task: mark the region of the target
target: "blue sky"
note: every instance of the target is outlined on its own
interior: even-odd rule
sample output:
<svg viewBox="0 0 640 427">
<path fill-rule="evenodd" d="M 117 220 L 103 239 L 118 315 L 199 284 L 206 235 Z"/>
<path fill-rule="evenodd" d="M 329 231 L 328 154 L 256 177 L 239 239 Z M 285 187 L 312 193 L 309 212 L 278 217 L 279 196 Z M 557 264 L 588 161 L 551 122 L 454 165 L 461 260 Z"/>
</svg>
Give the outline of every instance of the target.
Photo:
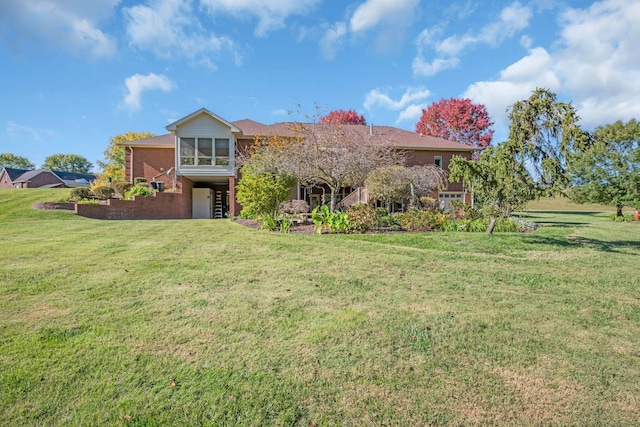
<svg viewBox="0 0 640 427">
<path fill-rule="evenodd" d="M 573 102 L 586 129 L 640 116 L 640 0 L 564 1 L 540 0 L 529 1 L 313 0 L 1 0 L 0 11 L 0 151 L 27 157 L 39 167 L 47 156 L 58 153 L 81 154 L 94 163 L 101 158 L 111 136 L 129 131 L 166 133 L 164 126 L 204 106 L 229 121 L 248 118 L 268 124 L 298 118 L 286 114 L 300 104 L 304 112 L 313 113 L 315 104 L 327 109 L 355 109 L 374 125 L 390 125 L 413 130 L 423 108 L 442 98 L 465 97 L 486 105 L 495 123 L 495 140 L 504 139 L 508 125 L 506 109 L 515 102 L 528 97 L 536 87 L 547 87 L 557 93 L 560 100 Z"/>
</svg>

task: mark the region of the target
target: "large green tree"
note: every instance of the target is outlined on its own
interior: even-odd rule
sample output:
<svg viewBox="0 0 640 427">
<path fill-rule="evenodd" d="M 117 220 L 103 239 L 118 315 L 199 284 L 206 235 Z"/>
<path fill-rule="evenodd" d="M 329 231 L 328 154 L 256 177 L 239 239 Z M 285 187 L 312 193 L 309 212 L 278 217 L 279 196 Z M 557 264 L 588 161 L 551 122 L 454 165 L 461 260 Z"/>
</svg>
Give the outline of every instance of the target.
<svg viewBox="0 0 640 427">
<path fill-rule="evenodd" d="M 491 234 L 496 221 L 498 217 L 507 217 L 515 210 L 525 205 L 528 201 L 536 199 L 539 194 L 539 187 L 533 179 L 525 166 L 517 157 L 517 146 L 510 142 L 504 142 L 495 147 L 490 146 L 482 153 L 477 161 L 470 160 L 457 156 L 453 158 L 449 165 L 449 179 L 454 182 L 462 182 L 482 204 L 491 220 L 486 234 Z"/>
<path fill-rule="evenodd" d="M 97 163 L 102 172 L 100 176 L 100 181 L 105 182 L 119 180 L 124 180 L 125 173 L 124 169 L 125 163 L 125 151 L 124 147 L 118 144 L 152 137 L 156 134 L 148 132 L 128 132 L 112 136 L 109 140 L 107 149 L 104 152 L 104 162 L 98 161 Z"/>
<path fill-rule="evenodd" d="M 622 207 L 629 206 L 640 208 L 640 123 L 633 119 L 625 123 L 619 121 L 613 124 L 597 128 L 594 133 L 595 141 L 593 145 L 586 150 L 577 152 L 570 158 L 569 169 L 572 181 L 570 196 L 575 202 L 582 203 L 588 202 L 616 206 L 617 216 L 622 216 Z"/>
<path fill-rule="evenodd" d="M 537 180 L 550 192 L 558 192 L 564 190 L 569 182 L 567 167 L 567 159 L 574 152 L 583 149 L 589 145 L 590 136 L 578 126 L 579 117 L 571 104 L 558 101 L 556 94 L 547 89 L 537 88 L 529 98 L 515 103 L 512 107 L 509 116 L 511 122 L 508 140 L 514 155 L 527 164 L 535 171 Z"/>
<path fill-rule="evenodd" d="M 29 161 L 26 157 L 19 156 L 9 153 L 0 153 L 0 168 L 6 167 L 7 168 L 23 169 L 30 170 L 35 168 L 35 165 Z"/>
<path fill-rule="evenodd" d="M 81 173 L 89 173 L 93 166 L 91 162 L 84 157 L 76 154 L 55 154 L 45 158 L 43 165 L 44 168 L 55 171 L 59 171 Z"/>
</svg>

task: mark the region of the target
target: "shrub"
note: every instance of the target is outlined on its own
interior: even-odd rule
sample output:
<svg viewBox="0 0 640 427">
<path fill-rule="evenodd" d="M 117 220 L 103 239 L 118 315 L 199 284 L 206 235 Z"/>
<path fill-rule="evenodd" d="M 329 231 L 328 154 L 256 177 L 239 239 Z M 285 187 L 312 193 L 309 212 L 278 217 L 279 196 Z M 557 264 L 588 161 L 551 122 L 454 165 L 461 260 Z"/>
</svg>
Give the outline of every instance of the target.
<svg viewBox="0 0 640 427">
<path fill-rule="evenodd" d="M 133 196 L 150 196 L 154 194 L 154 190 L 144 185 L 140 184 L 137 184 L 133 186 L 125 193 L 125 199 L 130 200 L 131 200 Z"/>
<path fill-rule="evenodd" d="M 412 231 L 427 231 L 440 229 L 447 220 L 448 216 L 436 210 L 427 210 L 411 209 L 406 212 L 394 214 L 393 219 L 404 229 Z"/>
<path fill-rule="evenodd" d="M 460 200 L 452 200 L 451 203 L 452 206 L 455 211 L 455 215 L 456 219 L 478 219 L 482 217 L 482 214 L 476 209 L 470 205 L 465 203 Z"/>
<path fill-rule="evenodd" d="M 609 216 L 609 219 L 616 222 L 633 222 L 634 220 L 633 214 L 625 214 L 621 216 L 619 216 L 613 215 Z"/>
<path fill-rule="evenodd" d="M 517 217 L 509 217 L 509 220 L 518 226 L 519 230 L 523 232 L 528 232 L 533 231 L 540 227 L 540 225 L 539 224 L 525 218 Z"/>
<path fill-rule="evenodd" d="M 83 187 L 78 187 L 71 190 L 69 198 L 70 200 L 79 201 L 87 199 L 91 197 L 91 191 L 89 188 Z"/>
<path fill-rule="evenodd" d="M 122 180 L 114 180 L 111 185 L 111 186 L 115 191 L 115 192 L 121 196 L 124 196 L 129 189 L 133 186 L 132 184 L 126 181 Z"/>
<path fill-rule="evenodd" d="M 489 218 L 480 218 L 478 219 L 465 219 L 453 221 L 448 221 L 443 224 L 442 229 L 446 231 L 473 232 L 486 232 L 489 222 Z M 494 229 L 494 232 L 517 232 L 521 231 L 521 227 L 509 218 L 499 218 L 496 222 Z"/>
<path fill-rule="evenodd" d="M 142 184 L 147 183 L 147 179 L 144 177 L 135 177 L 134 180 L 134 185 Z"/>
<path fill-rule="evenodd" d="M 361 232 L 379 228 L 381 225 L 381 220 L 375 209 L 371 205 L 365 204 L 354 204 L 347 212 L 349 223 L 349 227 L 350 231 Z"/>
<path fill-rule="evenodd" d="M 309 204 L 304 200 L 291 200 L 283 203 L 281 208 L 281 212 L 287 214 L 293 214 L 308 213 L 310 209 Z"/>
<path fill-rule="evenodd" d="M 288 234 L 290 231 L 291 227 L 293 223 L 292 221 L 287 219 L 284 219 L 280 221 L 280 232 L 286 234 Z"/>
<path fill-rule="evenodd" d="M 243 214 L 259 217 L 266 215 L 276 217 L 280 214 L 280 210 L 282 203 L 290 198 L 291 190 L 296 183 L 294 177 L 275 174 L 265 173 L 254 173 L 245 165 L 242 169 L 242 176 L 236 188 L 236 197 L 238 201 L 243 207 Z"/>
<path fill-rule="evenodd" d="M 270 215 L 264 215 L 262 218 L 261 229 L 270 231 L 274 231 L 277 227 L 277 223 L 275 219 Z"/>
<path fill-rule="evenodd" d="M 326 205 L 318 206 L 312 211 L 312 221 L 314 222 L 316 233 L 321 234 L 324 228 L 328 228 L 331 232 L 340 233 L 348 233 L 349 229 L 349 219 L 346 213 L 338 211 L 331 213 Z"/>
<path fill-rule="evenodd" d="M 105 200 L 109 199 L 114 196 L 115 192 L 113 188 L 106 186 L 98 186 L 93 189 L 93 192 L 96 197 L 101 200 Z"/>
</svg>

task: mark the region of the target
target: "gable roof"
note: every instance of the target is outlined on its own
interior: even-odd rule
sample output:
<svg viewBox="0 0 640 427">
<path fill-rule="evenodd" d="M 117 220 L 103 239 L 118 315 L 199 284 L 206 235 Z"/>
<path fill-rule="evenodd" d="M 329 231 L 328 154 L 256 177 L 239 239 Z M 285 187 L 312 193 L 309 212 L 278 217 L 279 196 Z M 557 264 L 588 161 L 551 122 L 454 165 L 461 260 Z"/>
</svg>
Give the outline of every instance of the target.
<svg viewBox="0 0 640 427">
<path fill-rule="evenodd" d="M 51 174 L 60 181 L 60 184 L 63 184 L 69 187 L 88 187 L 90 181 L 94 181 L 97 177 L 93 174 L 77 173 L 73 172 L 59 171 L 53 171 L 42 168 L 43 169 L 28 170 L 12 180 L 15 183 L 20 183 L 27 182 L 39 175 L 45 173 Z M 44 187 L 51 187 L 56 186 L 56 184 L 49 184 Z"/>
<path fill-rule="evenodd" d="M 216 120 L 224 124 L 230 128 L 231 132 L 241 132 L 236 126 L 217 115 L 205 108 L 202 108 L 170 124 L 165 127 L 169 132 L 175 132 L 179 126 L 180 126 L 198 116 L 203 115 L 207 115 Z"/>
<path fill-rule="evenodd" d="M 31 180 L 35 177 L 43 173 L 48 173 L 54 175 L 62 184 L 62 180 L 56 175 L 51 171 L 47 169 L 37 169 L 33 170 L 30 170 L 24 173 L 15 179 L 14 182 L 26 182 Z"/>
<path fill-rule="evenodd" d="M 29 170 L 25 169 L 21 169 L 9 168 L 4 167 L 3 169 L 9 178 L 12 182 L 15 182 L 15 180 Z"/>
</svg>

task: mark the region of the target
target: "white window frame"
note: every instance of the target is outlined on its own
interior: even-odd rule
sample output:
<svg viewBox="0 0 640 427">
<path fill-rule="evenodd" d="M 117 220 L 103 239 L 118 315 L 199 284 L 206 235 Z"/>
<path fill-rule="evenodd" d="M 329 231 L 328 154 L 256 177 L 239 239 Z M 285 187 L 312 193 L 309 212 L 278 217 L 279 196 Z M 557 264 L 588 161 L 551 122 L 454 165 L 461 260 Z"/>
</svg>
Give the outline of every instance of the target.
<svg viewBox="0 0 640 427">
<path fill-rule="evenodd" d="M 229 138 L 197 137 L 180 137 L 179 141 L 178 160 L 180 167 L 195 167 L 199 166 L 206 167 L 229 167 L 230 163 L 231 142 Z M 182 145 L 184 140 L 194 142 L 193 149 L 194 151 L 192 156 L 184 156 L 182 153 Z M 201 154 L 199 145 L 201 140 L 211 142 L 211 156 L 206 156 Z M 218 156 L 216 150 L 216 141 L 226 141 L 227 145 L 227 156 Z M 191 164 L 186 164 L 182 161 L 185 159 L 192 159 L 193 163 Z"/>
</svg>

